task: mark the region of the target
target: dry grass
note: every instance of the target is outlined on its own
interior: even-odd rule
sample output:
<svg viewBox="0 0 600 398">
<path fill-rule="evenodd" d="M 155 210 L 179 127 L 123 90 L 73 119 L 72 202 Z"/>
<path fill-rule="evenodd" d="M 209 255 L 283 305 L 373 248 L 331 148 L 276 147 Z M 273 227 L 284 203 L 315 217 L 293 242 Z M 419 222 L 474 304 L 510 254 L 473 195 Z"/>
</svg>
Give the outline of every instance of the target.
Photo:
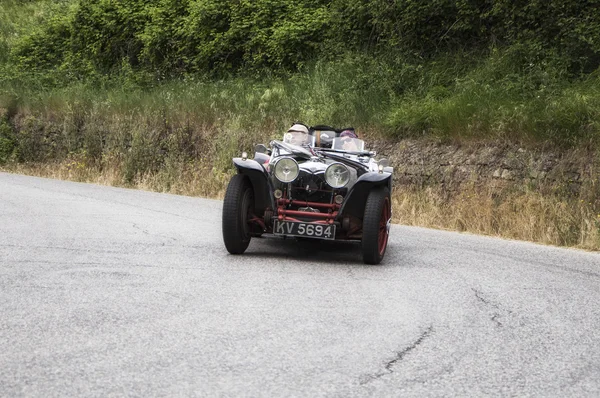
<svg viewBox="0 0 600 398">
<path fill-rule="evenodd" d="M 574 199 L 568 199 L 553 195 L 545 195 L 536 191 L 507 190 L 499 195 L 497 187 L 467 188 L 454 195 L 449 195 L 439 188 L 411 189 L 405 191 L 397 190 L 393 196 L 394 222 L 402 224 L 460 231 L 560 246 L 574 247 L 591 250 L 600 250 L 600 215 L 593 212 L 593 203 Z"/>
<path fill-rule="evenodd" d="M 544 194 L 538 191 L 524 189 L 504 188 L 490 185 L 466 187 L 452 194 L 439 187 L 397 187 L 393 195 L 393 222 L 402 224 L 459 231 L 528 241 L 559 246 L 575 247 L 590 250 L 600 250 L 600 214 L 594 213 L 594 204 L 577 199 Z M 89 166 L 77 159 L 70 159 L 62 162 L 46 164 L 14 164 L 5 166 L 4 171 L 36 176 L 132 188 L 192 196 L 222 198 L 230 175 L 199 163 L 173 165 L 154 173 L 137 174 L 129 183 L 116 162 L 110 167 Z"/>
<path fill-rule="evenodd" d="M 93 165 L 87 165 L 83 162 L 75 159 L 69 159 L 61 162 L 43 163 L 12 163 L 0 167 L 0 171 L 25 175 L 112 186 L 140 189 L 144 190 L 190 196 L 196 196 L 223 199 L 226 185 L 231 175 L 225 172 L 221 172 L 200 163 L 191 163 L 160 170 L 154 173 L 148 172 L 135 175 L 131 181 L 118 163 L 108 166 L 101 167 Z"/>
</svg>

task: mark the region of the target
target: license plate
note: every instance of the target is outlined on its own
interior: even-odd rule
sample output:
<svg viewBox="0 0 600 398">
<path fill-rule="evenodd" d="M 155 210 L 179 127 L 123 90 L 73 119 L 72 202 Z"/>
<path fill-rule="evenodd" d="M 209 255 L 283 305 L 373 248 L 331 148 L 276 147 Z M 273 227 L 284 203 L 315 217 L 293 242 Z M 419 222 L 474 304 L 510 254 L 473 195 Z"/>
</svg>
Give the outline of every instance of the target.
<svg viewBox="0 0 600 398">
<path fill-rule="evenodd" d="M 323 239 L 335 239 L 336 226 L 333 224 L 318 224 L 299 222 L 284 221 L 274 220 L 274 235 L 296 236 Z"/>
</svg>

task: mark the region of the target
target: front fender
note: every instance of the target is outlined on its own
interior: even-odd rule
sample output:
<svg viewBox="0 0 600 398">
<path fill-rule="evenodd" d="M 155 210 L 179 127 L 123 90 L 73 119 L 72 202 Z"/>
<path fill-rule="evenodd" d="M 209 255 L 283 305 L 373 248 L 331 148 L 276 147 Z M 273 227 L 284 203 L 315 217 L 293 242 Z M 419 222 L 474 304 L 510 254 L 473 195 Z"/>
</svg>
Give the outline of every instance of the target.
<svg viewBox="0 0 600 398">
<path fill-rule="evenodd" d="M 379 183 L 387 181 L 391 181 L 391 173 L 387 173 L 385 172 L 381 173 L 377 172 L 368 172 L 363 174 L 358 178 L 357 183 L 362 182 L 375 183 Z"/>
<path fill-rule="evenodd" d="M 391 194 L 392 182 L 392 174 L 385 172 L 381 173 L 377 172 L 369 172 L 360 176 L 356 182 L 349 191 L 347 196 L 339 212 L 341 218 L 350 215 L 362 220 L 364 214 L 364 210 L 369 192 L 374 188 L 387 186 Z"/>
<path fill-rule="evenodd" d="M 243 174 L 248 177 L 253 187 L 255 202 L 255 209 L 256 215 L 261 216 L 263 215 L 266 208 L 276 209 L 273 194 L 273 189 L 270 182 L 268 174 L 264 167 L 256 161 L 251 159 L 233 158 L 233 162 L 239 174 Z"/>
</svg>

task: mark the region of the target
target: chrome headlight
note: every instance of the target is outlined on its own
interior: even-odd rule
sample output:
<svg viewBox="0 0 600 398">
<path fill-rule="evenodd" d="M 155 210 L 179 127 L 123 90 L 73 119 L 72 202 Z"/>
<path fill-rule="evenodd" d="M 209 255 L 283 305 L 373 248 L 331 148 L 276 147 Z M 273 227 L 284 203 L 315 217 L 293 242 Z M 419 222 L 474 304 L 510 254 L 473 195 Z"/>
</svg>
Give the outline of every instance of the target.
<svg viewBox="0 0 600 398">
<path fill-rule="evenodd" d="M 289 183 L 293 181 L 298 177 L 299 171 L 299 167 L 296 161 L 289 157 L 284 157 L 279 159 L 276 163 L 274 167 L 274 174 L 276 178 L 280 181 L 284 183 Z"/>
<path fill-rule="evenodd" d="M 334 188 L 341 188 L 347 185 L 350 179 L 350 173 L 348 168 L 344 164 L 340 163 L 333 163 L 326 169 L 325 173 L 325 177 L 327 184 Z"/>
</svg>

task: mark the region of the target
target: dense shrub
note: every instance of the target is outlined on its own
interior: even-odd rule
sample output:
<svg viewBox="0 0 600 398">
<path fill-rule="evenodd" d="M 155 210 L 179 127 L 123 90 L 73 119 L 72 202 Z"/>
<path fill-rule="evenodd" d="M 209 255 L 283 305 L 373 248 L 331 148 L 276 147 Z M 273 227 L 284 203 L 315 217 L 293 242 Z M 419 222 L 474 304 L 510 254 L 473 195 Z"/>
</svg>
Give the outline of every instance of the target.
<svg viewBox="0 0 600 398">
<path fill-rule="evenodd" d="M 10 125 L 4 120 L 0 119 L 0 164 L 5 163 L 11 159 L 14 152 L 16 146 L 15 141 L 14 133 Z"/>
<path fill-rule="evenodd" d="M 14 50 L 17 60 L 24 70 L 41 69 L 48 69 L 53 68 L 62 64 L 65 58 L 70 52 L 71 28 L 68 20 L 57 16 L 50 19 L 44 26 L 43 30 L 36 31 L 26 36 L 16 43 Z"/>
<path fill-rule="evenodd" d="M 427 1 L 405 0 L 333 0 L 333 9 L 340 23 L 334 43 L 350 39 L 346 44 L 359 48 L 374 47 L 381 51 L 388 52 L 392 49 L 404 49 L 424 57 L 447 52 L 509 46 L 519 43 L 527 45 L 531 51 L 543 56 L 548 51 L 559 51 L 575 71 L 592 71 L 600 65 L 600 14 L 597 0 L 521 0 L 517 1 L 465 0 L 435 0 Z"/>
<path fill-rule="evenodd" d="M 69 50 L 74 57 L 89 60 L 99 72 L 110 72 L 124 60 L 133 67 L 138 67 L 140 53 L 143 47 L 139 35 L 149 22 L 146 1 L 141 0 L 114 1 L 110 0 L 81 0 L 76 11 L 71 17 L 71 46 Z"/>
<path fill-rule="evenodd" d="M 226 114 L 236 126 L 280 126 L 290 120 L 304 120 L 309 123 L 352 124 L 375 129 L 398 137 L 428 135 L 443 137 L 504 137 L 546 140 L 568 145 L 600 135 L 599 92 L 598 67 L 600 63 L 600 15 L 593 6 L 597 0 L 518 0 L 433 0 L 425 2 L 413 0 L 121 0 L 34 0 L 27 2 L 4 0 L 11 6 L 0 10 L 0 93 L 37 98 L 47 90 L 62 94 L 62 87 L 83 90 L 90 99 L 70 114 L 83 115 L 102 90 L 167 95 L 165 102 L 184 95 L 194 104 L 202 93 L 189 93 L 189 87 L 212 91 L 201 109 L 190 109 L 189 113 L 201 113 L 205 124 L 214 124 Z M 20 158 L 35 158 L 47 149 L 59 156 L 83 149 L 92 155 L 103 152 L 102 140 L 79 141 L 83 129 L 75 119 L 70 128 L 42 129 L 50 135 L 39 135 L 39 125 L 24 124 L 36 140 L 58 142 L 63 151 L 19 143 Z M 135 164 L 150 167 L 145 161 L 149 152 L 130 152 Z M 140 94 L 139 104 L 144 105 L 147 94 Z"/>
<path fill-rule="evenodd" d="M 529 55 L 540 58 L 559 54 L 571 74 L 592 72 L 600 63 L 600 14 L 597 10 L 597 1 L 579 0 L 522 0 L 518 1 L 464 0 L 435 0 L 429 1 L 391 0 L 166 0 L 144 1 L 78 0 L 69 11 L 57 15 L 37 30 L 19 40 L 13 53 L 25 68 L 46 68 L 60 66 L 64 69 L 104 74 L 113 72 L 126 64 L 134 70 L 144 70 L 160 77 L 177 76 L 193 73 L 216 75 L 295 71 L 314 58 L 332 58 L 349 51 L 383 55 L 393 58 L 410 55 L 428 59 L 457 51 L 479 52 L 518 45 L 528 49 Z"/>
<path fill-rule="evenodd" d="M 50 19 L 43 27 L 20 40 L 15 47 L 14 54 L 20 65 L 26 69 L 60 67 L 68 71 L 105 74 L 113 73 L 123 67 L 124 63 L 135 70 L 146 69 L 159 77 L 178 76 L 190 73 L 224 75 L 232 72 L 245 74 L 249 71 L 280 70 L 295 70 L 303 63 L 318 56 L 330 15 L 326 2 L 317 0 L 293 1 L 277 1 L 161 0 L 150 2 L 135 0 L 116 2 L 109 0 L 80 0 L 71 11 Z"/>
</svg>

